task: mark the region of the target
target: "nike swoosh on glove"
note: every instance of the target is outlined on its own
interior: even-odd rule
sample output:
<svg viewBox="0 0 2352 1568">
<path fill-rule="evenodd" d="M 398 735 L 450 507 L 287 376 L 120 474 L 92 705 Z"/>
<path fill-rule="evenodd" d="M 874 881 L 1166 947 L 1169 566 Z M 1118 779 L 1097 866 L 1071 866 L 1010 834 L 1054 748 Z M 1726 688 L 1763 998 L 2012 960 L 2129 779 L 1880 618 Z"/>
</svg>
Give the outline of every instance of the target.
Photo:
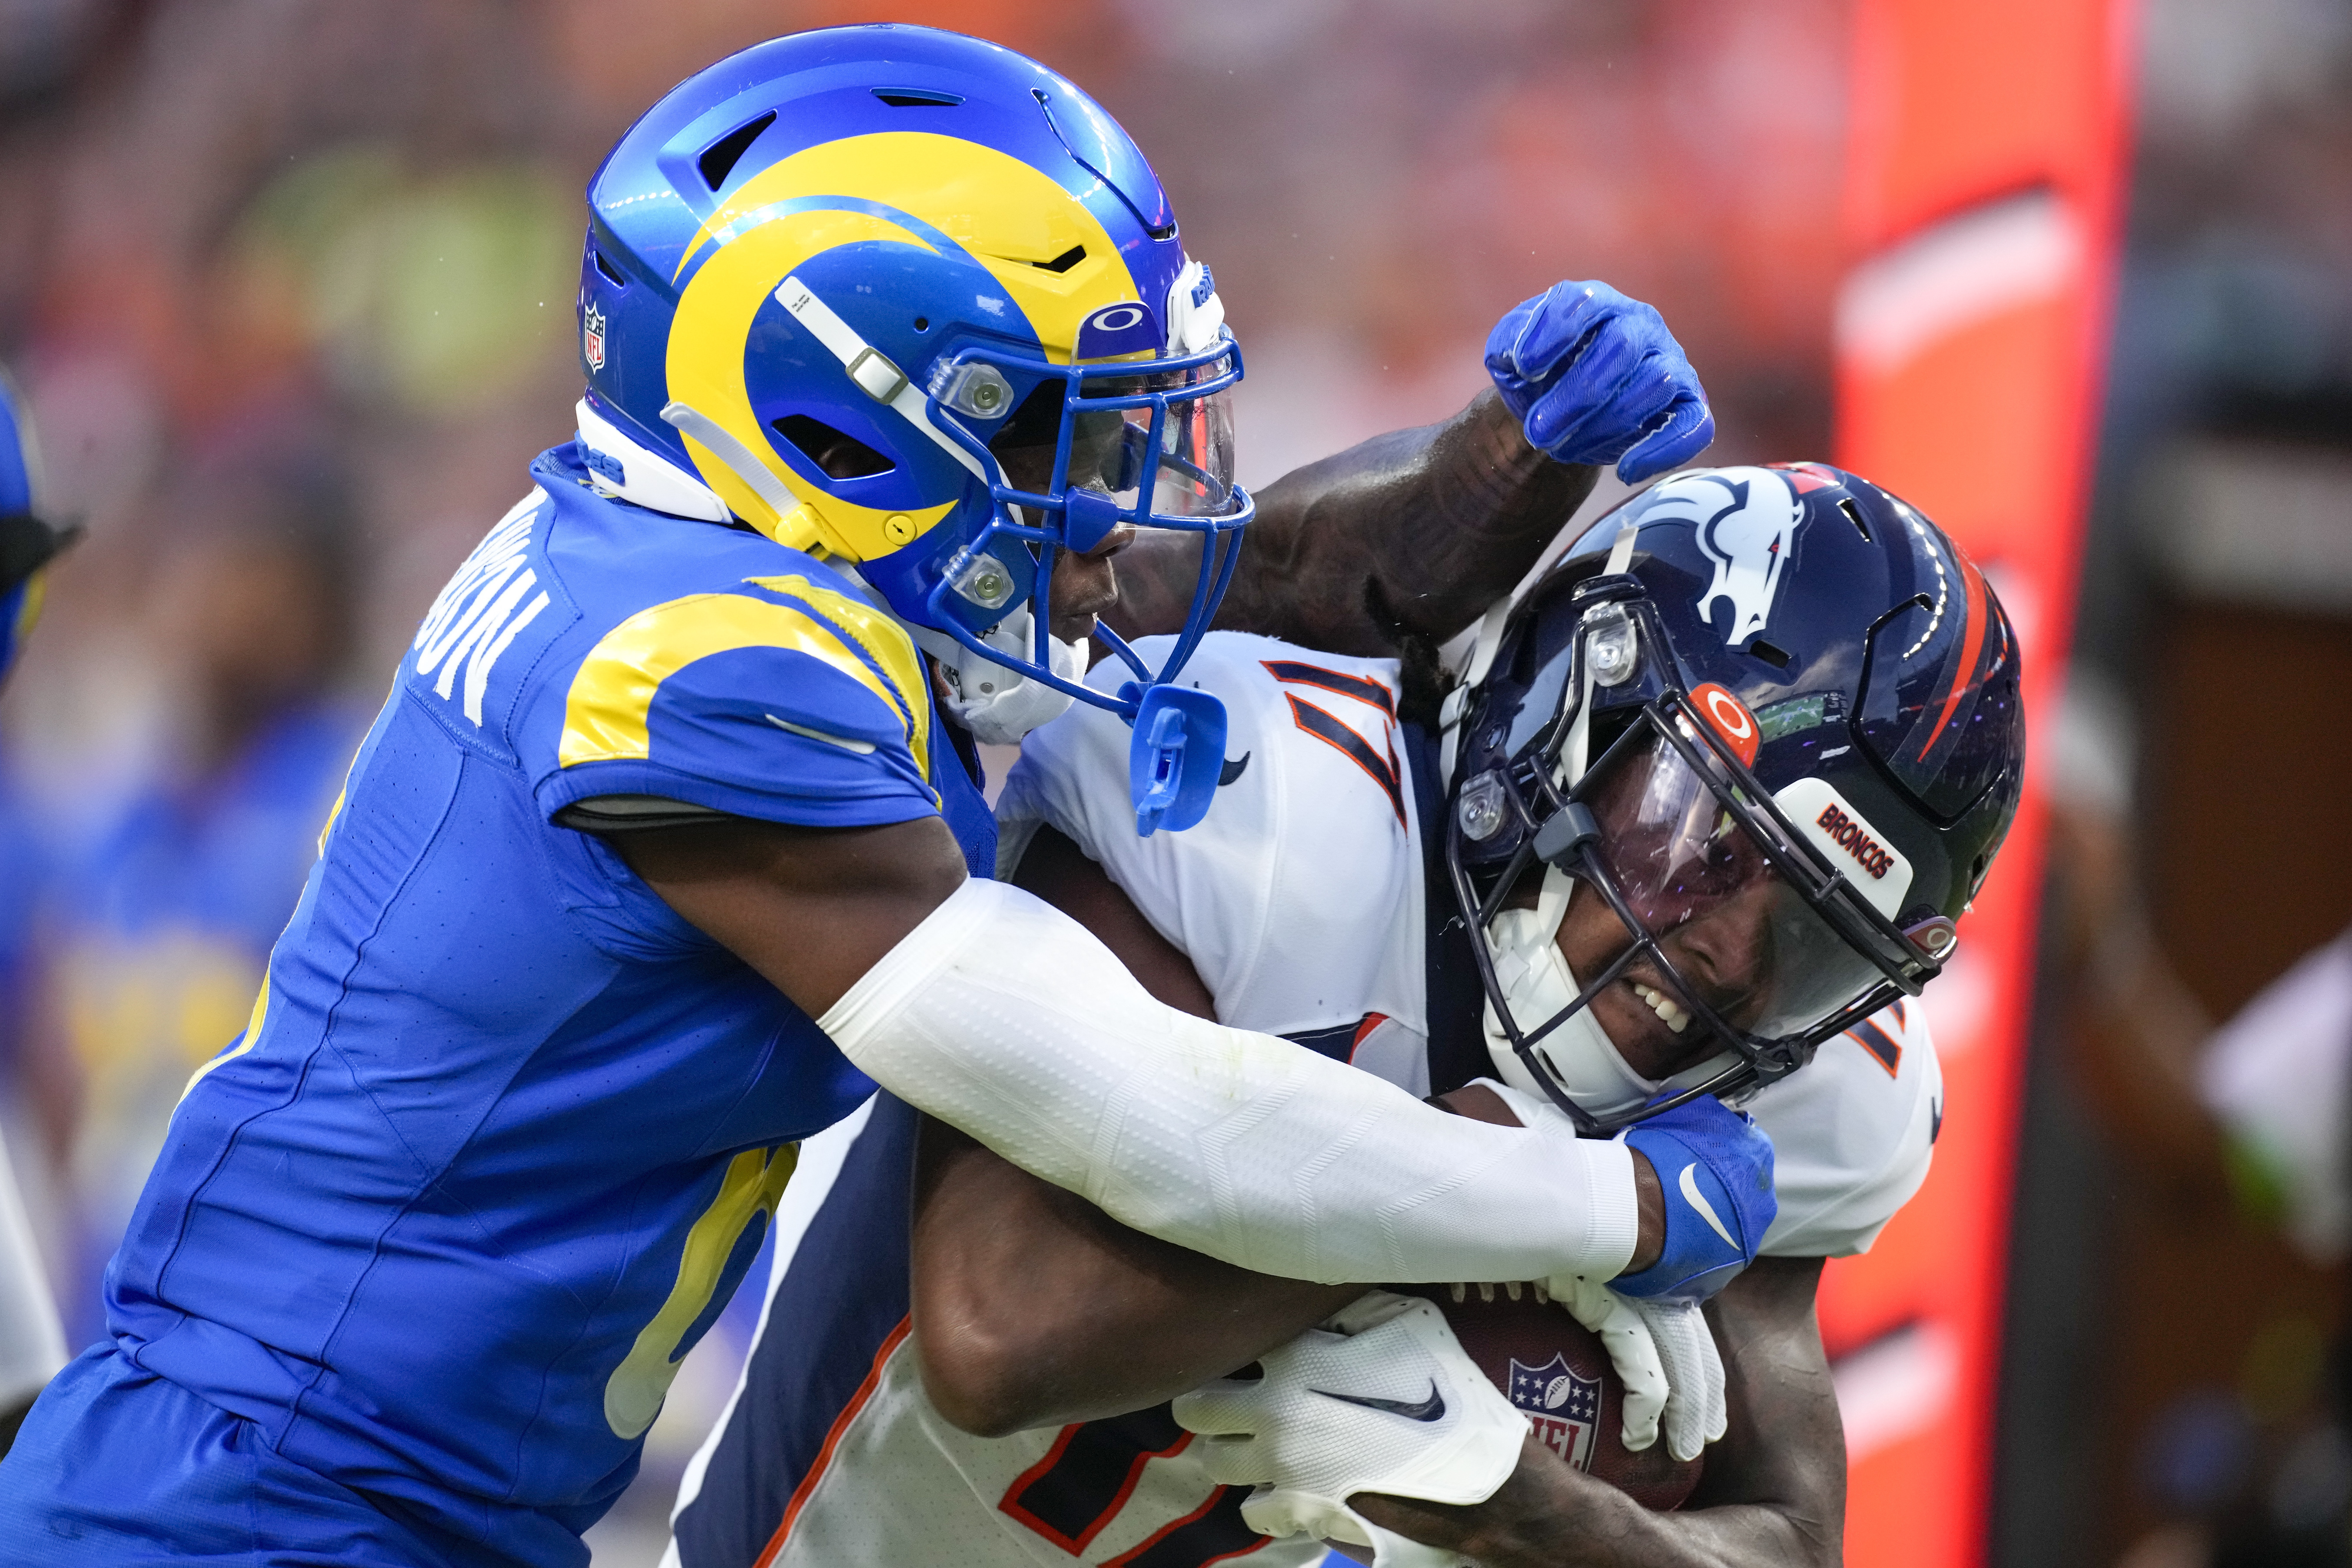
<svg viewBox="0 0 2352 1568">
<path fill-rule="evenodd" d="M 1660 1256 L 1649 1268 L 1609 1281 L 1616 1293 L 1635 1299 L 1671 1298 L 1700 1302 L 1715 1294 L 1751 1260 L 1777 1213 L 1771 1143 L 1754 1120 L 1710 1097 L 1703 1097 L 1631 1126 L 1622 1136 L 1626 1143 L 1648 1160 L 1664 1189 L 1665 1232 Z"/>
<path fill-rule="evenodd" d="M 1655 309 L 1597 280 L 1562 282 L 1506 312 L 1487 339 L 1484 363 L 1507 405 L 1520 419 L 1528 441 L 1559 462 L 1596 465 L 1615 462 L 1619 478 L 1629 485 L 1685 464 L 1712 443 L 1715 423 L 1696 372 Z"/>
<path fill-rule="evenodd" d="M 1175 1420 L 1205 1439 L 1192 1449 L 1215 1481 L 1258 1488 L 1242 1508 L 1244 1522 L 1269 1537 L 1300 1533 L 1374 1547 L 1378 1568 L 1436 1568 L 1462 1562 L 1456 1554 L 1411 1542 L 1366 1521 L 1348 1506 L 1348 1498 L 1366 1490 L 1458 1505 L 1490 1498 L 1516 1468 L 1528 1422 L 1463 1351 L 1436 1305 L 1424 1300 L 1373 1290 L 1319 1329 L 1308 1331 L 1262 1358 L 1260 1380 L 1221 1379 L 1174 1401 Z"/>
<path fill-rule="evenodd" d="M 1724 1370 L 1713 1334 L 1696 1300 L 1680 1296 L 1644 1300 L 1622 1294 L 1610 1282 L 1585 1275 L 1559 1274 L 1543 1282 L 1554 1300 L 1600 1339 L 1624 1391 L 1621 1436 L 1629 1453 L 1645 1450 L 1664 1432 L 1669 1452 L 1678 1460 L 1690 1460 L 1726 1433 L 1727 1418 Z M 1673 1123 L 1689 1106 L 1637 1126 L 1691 1123 L 1719 1131 L 1736 1171 L 1744 1159 L 1750 1182 L 1759 1157 L 1769 1197 L 1770 1144 L 1748 1120 L 1710 1098 L 1699 1103 L 1714 1108 Z M 1490 1080 L 1484 1086 L 1505 1100 L 1524 1125 L 1553 1110 L 1535 1097 Z M 1769 1209 L 1754 1233 L 1759 1238 L 1771 1217 Z M 1668 1199 L 1671 1237 L 1675 1198 Z"/>
</svg>

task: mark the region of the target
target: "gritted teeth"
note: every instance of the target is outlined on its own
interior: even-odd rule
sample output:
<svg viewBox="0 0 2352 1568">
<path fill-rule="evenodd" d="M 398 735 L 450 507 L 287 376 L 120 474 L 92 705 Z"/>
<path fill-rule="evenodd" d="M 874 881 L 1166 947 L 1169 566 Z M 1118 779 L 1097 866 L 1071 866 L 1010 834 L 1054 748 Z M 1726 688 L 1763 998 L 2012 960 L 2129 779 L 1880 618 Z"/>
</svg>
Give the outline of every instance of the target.
<svg viewBox="0 0 2352 1568">
<path fill-rule="evenodd" d="M 1629 985 L 1635 993 L 1661 1019 L 1672 1033 L 1678 1035 L 1685 1031 L 1691 1020 L 1691 1014 L 1665 994 L 1638 982 L 1628 981 Z"/>
</svg>

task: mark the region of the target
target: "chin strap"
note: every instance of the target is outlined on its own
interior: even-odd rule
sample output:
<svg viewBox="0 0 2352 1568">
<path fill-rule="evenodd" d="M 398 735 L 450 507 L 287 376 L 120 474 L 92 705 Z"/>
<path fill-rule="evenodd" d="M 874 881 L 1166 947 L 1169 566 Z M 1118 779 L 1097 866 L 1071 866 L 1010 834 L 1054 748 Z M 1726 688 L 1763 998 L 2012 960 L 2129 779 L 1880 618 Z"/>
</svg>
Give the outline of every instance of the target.
<svg viewBox="0 0 2352 1568">
<path fill-rule="evenodd" d="M 1450 789 L 1458 758 L 1460 726 L 1467 712 L 1471 696 L 1486 680 L 1501 643 L 1503 632 L 1517 602 L 1516 595 L 1499 601 L 1486 611 L 1476 625 L 1469 663 L 1460 681 L 1444 696 L 1440 711 L 1441 723 L 1437 787 L 1441 797 Z"/>
<path fill-rule="evenodd" d="M 973 650 L 934 629 L 900 619 L 910 638 L 937 662 L 948 690 L 941 700 L 953 715 L 982 744 L 1016 744 L 1024 735 L 1060 716 L 1074 701 L 1069 695 Z M 1025 605 L 981 638 L 1013 658 L 1028 658 L 1033 614 Z M 1052 666 L 1055 675 L 1073 682 L 1083 679 L 1089 660 L 1087 644 L 1050 638 Z"/>
</svg>

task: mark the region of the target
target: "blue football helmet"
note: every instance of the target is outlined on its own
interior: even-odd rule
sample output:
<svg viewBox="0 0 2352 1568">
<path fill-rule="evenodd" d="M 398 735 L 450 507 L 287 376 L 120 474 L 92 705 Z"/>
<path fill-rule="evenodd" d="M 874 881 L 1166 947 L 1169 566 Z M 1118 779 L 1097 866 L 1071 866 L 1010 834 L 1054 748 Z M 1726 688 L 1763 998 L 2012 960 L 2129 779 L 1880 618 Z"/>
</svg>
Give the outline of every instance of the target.
<svg viewBox="0 0 2352 1568">
<path fill-rule="evenodd" d="M 1820 463 L 1685 470 L 1633 498 L 1597 522 L 1513 612 L 1449 710 L 1454 770 L 1444 855 L 1487 997 L 1487 1048 L 1506 1078 L 1552 1098 L 1589 1131 L 1606 1132 L 1703 1094 L 1736 1093 L 1797 1070 L 1826 1038 L 1853 1029 L 1936 977 L 2018 808 L 2025 763 L 2018 644 L 1998 597 L 1977 566 L 1926 516 L 1865 479 Z M 1642 1077 L 1622 1052 L 1632 1043 L 1640 1059 L 1682 1064 L 1663 1079 Z"/>
<path fill-rule="evenodd" d="M 41 609 L 44 568 L 79 533 L 78 529 L 55 527 L 40 519 L 34 510 L 39 475 L 38 457 L 27 412 L 16 388 L 0 373 L 0 681 L 4 681 Z"/>
<path fill-rule="evenodd" d="M 742 521 L 782 542 L 854 567 L 929 650 L 981 656 L 1068 697 L 1114 710 L 1137 728 L 1139 830 L 1185 826 L 1205 810 L 1223 756 L 1223 710 L 1203 693 L 1171 685 L 1216 611 L 1255 506 L 1234 479 L 1230 393 L 1243 367 L 1207 268 L 1185 257 L 1165 193 L 1138 148 L 1101 108 L 1062 76 L 996 45 L 919 26 L 878 25 L 816 30 L 761 44 L 694 75 L 658 102 L 623 138 L 593 177 L 578 305 L 585 392 L 579 447 L 602 491 L 677 514 Z M 1106 627 L 1097 632 L 1136 677 L 1115 695 L 1090 689 L 1054 659 L 1047 603 L 1058 552 L 1091 550 L 1123 523 L 1200 533 L 1200 577 L 1185 629 L 1156 672 Z"/>
</svg>

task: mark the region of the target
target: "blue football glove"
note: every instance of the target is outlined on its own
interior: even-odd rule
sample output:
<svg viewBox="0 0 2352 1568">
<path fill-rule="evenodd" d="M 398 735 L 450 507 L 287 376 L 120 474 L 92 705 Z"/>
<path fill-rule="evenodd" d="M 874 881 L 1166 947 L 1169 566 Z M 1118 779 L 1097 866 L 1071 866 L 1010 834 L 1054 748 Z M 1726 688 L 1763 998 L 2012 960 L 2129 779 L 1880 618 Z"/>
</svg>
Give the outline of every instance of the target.
<svg viewBox="0 0 2352 1568">
<path fill-rule="evenodd" d="M 1695 370 L 1654 309 L 1596 280 L 1562 282 L 1506 313 L 1487 340 L 1484 362 L 1505 402 L 1521 422 L 1528 441 L 1559 461 L 1596 466 L 1615 461 L 1619 479 L 1631 485 L 1688 462 L 1712 442 L 1715 424 Z"/>
<path fill-rule="evenodd" d="M 1777 1212 L 1771 1143 L 1753 1120 L 1710 1097 L 1705 1097 L 1633 1126 L 1623 1140 L 1650 1161 L 1664 1189 L 1666 1225 L 1662 1254 L 1649 1268 L 1609 1280 L 1610 1289 L 1630 1298 L 1706 1300 L 1751 1261 Z"/>
</svg>

